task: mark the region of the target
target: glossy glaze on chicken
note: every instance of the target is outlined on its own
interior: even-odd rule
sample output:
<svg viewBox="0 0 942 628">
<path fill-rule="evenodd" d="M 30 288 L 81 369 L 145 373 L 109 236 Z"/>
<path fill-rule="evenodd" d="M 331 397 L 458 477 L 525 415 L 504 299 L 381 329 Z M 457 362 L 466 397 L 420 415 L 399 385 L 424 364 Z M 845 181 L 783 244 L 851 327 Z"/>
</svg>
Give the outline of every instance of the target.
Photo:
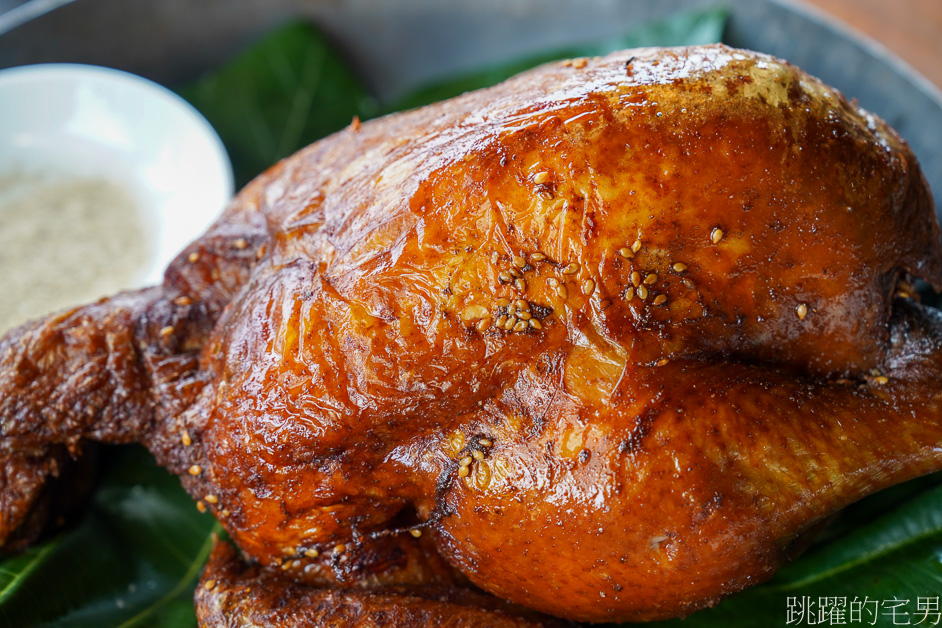
<svg viewBox="0 0 942 628">
<path fill-rule="evenodd" d="M 225 526 L 247 560 L 283 579 L 318 587 L 419 587 L 454 587 L 472 584 L 505 600 L 558 617 L 589 621 L 643 620 L 684 615 L 771 576 L 795 541 L 834 511 L 880 488 L 942 468 L 942 316 L 913 300 L 913 277 L 942 286 L 940 235 L 927 185 L 909 148 L 885 124 L 800 70 L 770 57 L 720 46 L 640 50 L 543 66 L 498 86 L 433 106 L 348 128 L 273 167 L 241 192 L 216 225 L 170 265 L 163 285 L 33 322 L 7 335 L 0 345 L 0 406 L 3 465 L 0 531 L 10 547 L 32 540 L 44 482 L 88 441 L 143 442 Z M 221 626 L 218 613 L 204 612 L 203 623 Z"/>
</svg>

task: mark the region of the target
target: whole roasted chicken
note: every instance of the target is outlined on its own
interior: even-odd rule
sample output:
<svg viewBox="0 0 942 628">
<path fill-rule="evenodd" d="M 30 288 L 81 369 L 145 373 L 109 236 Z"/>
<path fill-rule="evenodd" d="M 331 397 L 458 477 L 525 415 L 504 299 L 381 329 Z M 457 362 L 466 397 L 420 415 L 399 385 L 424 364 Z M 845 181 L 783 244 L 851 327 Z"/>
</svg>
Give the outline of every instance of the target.
<svg viewBox="0 0 942 628">
<path fill-rule="evenodd" d="M 917 277 L 942 288 L 942 247 L 930 192 L 911 151 L 888 126 L 817 80 L 775 58 L 721 46 L 635 50 L 544 66 L 485 91 L 345 129 L 274 166 L 241 191 L 215 226 L 171 263 L 163 284 L 36 320 L 9 333 L 0 344 L 0 538 L 14 550 L 32 541 L 61 493 L 49 489 L 90 442 L 143 443 L 224 526 L 241 552 L 219 545 L 196 596 L 203 625 L 355 623 L 498 625 L 550 624 L 549 616 L 589 622 L 656 619 L 684 615 L 768 578 L 830 514 L 870 492 L 942 468 L 942 315 L 920 304 L 910 284 Z"/>
</svg>

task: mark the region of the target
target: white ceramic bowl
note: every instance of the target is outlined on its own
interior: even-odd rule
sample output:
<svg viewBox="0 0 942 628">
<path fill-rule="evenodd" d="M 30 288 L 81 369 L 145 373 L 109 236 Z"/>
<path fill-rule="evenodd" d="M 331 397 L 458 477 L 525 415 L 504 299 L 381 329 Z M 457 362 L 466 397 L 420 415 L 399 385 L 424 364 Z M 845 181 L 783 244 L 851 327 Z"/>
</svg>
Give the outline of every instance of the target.
<svg viewBox="0 0 942 628">
<path fill-rule="evenodd" d="M 216 219 L 233 192 L 233 178 L 226 151 L 212 127 L 191 105 L 167 89 L 141 77 L 108 68 L 71 64 L 43 64 L 0 70 L 0 177 L 14 173 L 55 177 L 104 179 L 118 183 L 130 194 L 143 214 L 149 259 L 125 288 L 135 288 L 160 282 L 167 263 Z"/>
</svg>

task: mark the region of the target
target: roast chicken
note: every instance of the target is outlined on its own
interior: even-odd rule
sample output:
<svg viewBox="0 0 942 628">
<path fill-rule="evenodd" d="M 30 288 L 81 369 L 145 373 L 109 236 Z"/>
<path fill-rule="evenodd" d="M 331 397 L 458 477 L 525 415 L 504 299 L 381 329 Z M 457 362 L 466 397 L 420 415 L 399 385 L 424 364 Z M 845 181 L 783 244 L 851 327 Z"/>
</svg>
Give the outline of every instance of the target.
<svg viewBox="0 0 942 628">
<path fill-rule="evenodd" d="M 940 232 L 928 186 L 910 149 L 887 125 L 816 79 L 775 57 L 719 46 L 631 50 L 542 66 L 488 90 L 347 128 L 277 164 L 242 190 L 213 227 L 172 262 L 161 285 L 58 313 L 15 329 L 0 342 L 0 538 L 10 551 L 33 542 L 64 491 L 56 490 L 90 442 L 143 443 L 224 526 L 239 552 L 221 541 L 196 593 L 202 625 L 441 624 L 463 617 L 466 625 L 552 625 L 557 619 L 592 622 L 658 619 L 685 615 L 771 577 L 835 511 L 874 491 L 942 468 L 942 314 L 920 303 L 913 281 L 942 287 Z"/>
</svg>

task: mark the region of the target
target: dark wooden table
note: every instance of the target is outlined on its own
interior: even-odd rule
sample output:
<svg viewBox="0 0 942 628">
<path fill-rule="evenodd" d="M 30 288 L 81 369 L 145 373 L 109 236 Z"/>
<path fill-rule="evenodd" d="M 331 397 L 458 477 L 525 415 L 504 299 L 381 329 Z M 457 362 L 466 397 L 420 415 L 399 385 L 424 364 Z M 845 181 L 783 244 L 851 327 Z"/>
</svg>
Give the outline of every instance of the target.
<svg viewBox="0 0 942 628">
<path fill-rule="evenodd" d="M 937 86 L 942 88 L 942 0 L 805 0 L 805 4 L 815 7 L 874 39 L 908 63 Z"/>
</svg>

